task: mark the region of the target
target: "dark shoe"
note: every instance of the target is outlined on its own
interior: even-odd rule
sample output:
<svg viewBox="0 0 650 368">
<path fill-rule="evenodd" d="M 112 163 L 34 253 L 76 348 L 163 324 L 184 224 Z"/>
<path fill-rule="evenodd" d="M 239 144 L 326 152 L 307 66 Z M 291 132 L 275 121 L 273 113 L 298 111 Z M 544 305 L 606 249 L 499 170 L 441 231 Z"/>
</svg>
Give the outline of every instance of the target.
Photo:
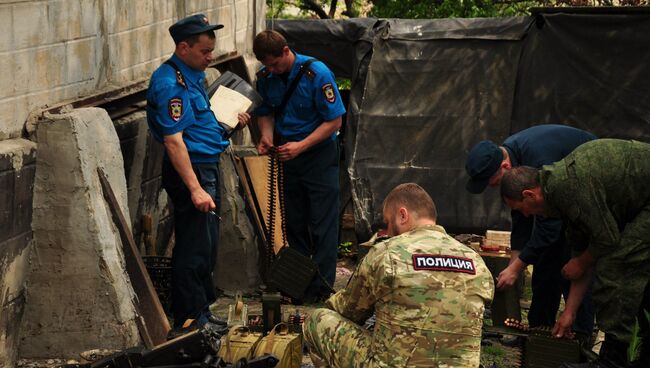
<svg viewBox="0 0 650 368">
<path fill-rule="evenodd" d="M 500 340 L 501 344 L 510 347 L 517 347 L 521 346 L 523 342 L 523 338 L 519 336 L 511 335 L 504 335 Z"/>
<path fill-rule="evenodd" d="M 227 320 L 218 317 L 212 314 L 211 313 L 208 317 L 208 322 L 217 325 L 221 325 L 226 326 L 227 324 Z"/>
</svg>

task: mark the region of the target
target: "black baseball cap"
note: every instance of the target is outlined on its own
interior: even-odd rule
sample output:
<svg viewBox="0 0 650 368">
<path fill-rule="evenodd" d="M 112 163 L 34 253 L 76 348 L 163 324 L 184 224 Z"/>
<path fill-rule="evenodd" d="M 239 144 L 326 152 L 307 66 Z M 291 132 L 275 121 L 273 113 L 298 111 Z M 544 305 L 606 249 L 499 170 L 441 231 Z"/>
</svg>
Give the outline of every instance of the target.
<svg viewBox="0 0 650 368">
<path fill-rule="evenodd" d="M 215 30 L 223 28 L 223 24 L 209 24 L 208 19 L 204 14 L 196 14 L 182 19 L 170 26 L 169 31 L 175 43 L 178 44 L 191 36 L 212 30 Z"/>
<path fill-rule="evenodd" d="M 490 179 L 498 170 L 503 160 L 503 154 L 499 146 L 493 142 L 488 140 L 483 140 L 472 148 L 466 161 L 465 169 L 470 178 L 466 185 L 466 190 L 471 193 L 478 194 L 483 192 L 488 185 Z"/>
</svg>

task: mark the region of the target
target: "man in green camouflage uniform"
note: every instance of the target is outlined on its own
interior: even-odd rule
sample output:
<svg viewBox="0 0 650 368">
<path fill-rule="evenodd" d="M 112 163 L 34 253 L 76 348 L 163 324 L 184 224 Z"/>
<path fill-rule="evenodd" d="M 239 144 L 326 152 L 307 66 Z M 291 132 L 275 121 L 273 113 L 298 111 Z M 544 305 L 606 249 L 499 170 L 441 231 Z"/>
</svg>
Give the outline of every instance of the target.
<svg viewBox="0 0 650 368">
<path fill-rule="evenodd" d="M 485 304 L 492 300 L 494 289 L 493 278 L 480 256 L 476 252 L 447 235 L 441 226 L 436 225 L 436 211 L 433 202 L 427 193 L 416 184 L 410 183 L 397 186 L 384 200 L 384 220 L 388 226 L 388 235 L 394 237 L 375 245 L 361 262 L 346 287 L 326 301 L 327 309 L 317 309 L 312 312 L 303 326 L 304 337 L 311 351 L 331 367 L 479 367 L 481 332 Z M 373 334 L 359 326 L 375 312 L 376 322 Z"/>
<path fill-rule="evenodd" d="M 632 336 L 635 319 L 638 314 L 643 340 L 647 340 L 649 330 L 643 310 L 649 308 L 647 288 L 650 272 L 650 144 L 612 139 L 602 139 L 583 144 L 561 161 L 538 170 L 525 166 L 504 176 L 501 185 L 502 196 L 510 207 L 527 215 L 541 215 L 563 218 L 569 227 L 567 237 L 576 254 L 562 270 L 564 276 L 572 281 L 571 289 L 565 309 L 552 332 L 558 336 L 567 335 L 581 299 L 593 276 L 594 282 L 593 296 L 599 328 L 607 334 L 598 360 L 588 365 L 565 365 L 569 367 L 609 367 L 628 366 L 626 351 Z M 650 350 L 644 342 L 637 365 L 650 368 Z"/>
</svg>

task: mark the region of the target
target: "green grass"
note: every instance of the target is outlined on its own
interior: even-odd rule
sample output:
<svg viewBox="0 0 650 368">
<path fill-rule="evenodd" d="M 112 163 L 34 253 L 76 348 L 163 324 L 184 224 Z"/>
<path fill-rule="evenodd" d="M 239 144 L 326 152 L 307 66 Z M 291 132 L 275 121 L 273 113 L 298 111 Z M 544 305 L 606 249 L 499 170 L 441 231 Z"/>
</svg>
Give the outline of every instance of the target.
<svg viewBox="0 0 650 368">
<path fill-rule="evenodd" d="M 490 346 L 482 346 L 481 353 L 480 361 L 483 367 L 490 367 L 494 364 L 498 367 L 505 367 L 506 360 L 505 357 L 506 353 L 502 348 L 496 345 Z"/>
<path fill-rule="evenodd" d="M 638 320 L 636 320 L 633 329 L 632 339 L 629 345 L 627 353 L 628 357 L 628 361 L 632 362 L 638 357 L 640 345 L 642 341 L 639 335 L 640 330 Z M 644 310 L 645 315 L 647 320 L 650 321 L 650 314 L 648 311 Z"/>
</svg>

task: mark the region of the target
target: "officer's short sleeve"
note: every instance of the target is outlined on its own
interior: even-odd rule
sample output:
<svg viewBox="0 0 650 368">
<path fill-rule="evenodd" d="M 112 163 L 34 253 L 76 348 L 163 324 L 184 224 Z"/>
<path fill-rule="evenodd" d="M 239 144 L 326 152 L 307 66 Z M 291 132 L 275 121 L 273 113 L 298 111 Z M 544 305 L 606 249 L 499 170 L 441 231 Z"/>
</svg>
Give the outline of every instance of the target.
<svg viewBox="0 0 650 368">
<path fill-rule="evenodd" d="M 153 120 L 156 126 L 156 130 L 163 136 L 175 134 L 182 131 L 193 123 L 195 119 L 192 109 L 188 91 L 174 79 L 163 78 L 152 81 L 150 88 L 152 88 L 152 99 L 155 101 L 154 116 Z"/>
<path fill-rule="evenodd" d="M 262 104 L 255 109 L 255 115 L 260 116 L 267 116 L 272 115 L 273 109 L 269 103 L 267 87 L 267 83 L 262 79 L 260 79 L 265 77 L 257 77 L 259 78 L 256 83 L 256 88 L 258 92 L 262 98 Z"/>
<path fill-rule="evenodd" d="M 325 65 L 320 62 L 314 62 L 309 68 L 314 68 L 315 76 L 313 82 L 315 105 L 323 121 L 331 121 L 344 114 L 346 111 L 344 106 L 333 74 Z"/>
</svg>

